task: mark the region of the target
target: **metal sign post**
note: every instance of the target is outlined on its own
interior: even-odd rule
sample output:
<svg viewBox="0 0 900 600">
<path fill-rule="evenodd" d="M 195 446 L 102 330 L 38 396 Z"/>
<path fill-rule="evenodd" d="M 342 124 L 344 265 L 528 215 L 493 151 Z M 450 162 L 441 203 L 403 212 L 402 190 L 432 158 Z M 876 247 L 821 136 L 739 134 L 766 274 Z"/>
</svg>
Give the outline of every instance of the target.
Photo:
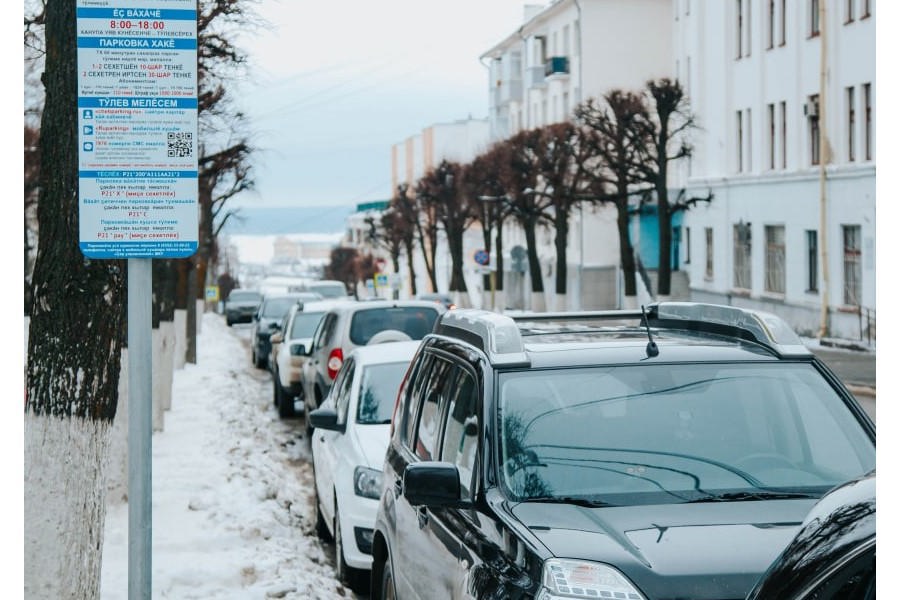
<svg viewBox="0 0 900 600">
<path fill-rule="evenodd" d="M 88 259 L 128 259 L 128 307 L 129 405 L 128 443 L 129 555 L 129 599 L 151 599 L 152 417 L 152 258 L 189 258 L 198 248 L 197 75 L 197 0 L 76 0 L 78 73 L 79 183 L 79 246 Z"/>
</svg>

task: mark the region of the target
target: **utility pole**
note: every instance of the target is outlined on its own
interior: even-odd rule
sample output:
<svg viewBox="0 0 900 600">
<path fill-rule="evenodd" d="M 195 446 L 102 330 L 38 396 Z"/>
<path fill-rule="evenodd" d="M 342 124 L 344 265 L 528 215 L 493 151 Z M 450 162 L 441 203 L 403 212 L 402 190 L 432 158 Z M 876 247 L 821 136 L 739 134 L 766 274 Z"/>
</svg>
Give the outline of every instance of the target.
<svg viewBox="0 0 900 600">
<path fill-rule="evenodd" d="M 826 165 L 830 158 L 830 144 L 828 143 L 826 109 L 828 68 L 827 64 L 827 41 L 826 0 L 818 0 L 820 48 L 819 99 L 818 115 L 819 127 L 819 189 L 820 233 L 821 238 L 820 249 L 822 267 L 823 285 L 820 321 L 819 338 L 827 337 L 829 333 L 829 294 L 830 286 L 828 244 L 828 226 L 826 184 Z"/>
</svg>

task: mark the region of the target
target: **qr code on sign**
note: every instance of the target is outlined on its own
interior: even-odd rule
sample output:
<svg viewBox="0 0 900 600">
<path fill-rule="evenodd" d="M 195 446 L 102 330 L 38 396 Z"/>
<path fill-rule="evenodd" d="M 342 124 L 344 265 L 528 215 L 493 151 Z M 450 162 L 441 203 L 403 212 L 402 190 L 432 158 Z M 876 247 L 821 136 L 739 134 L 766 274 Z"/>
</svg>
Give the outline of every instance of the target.
<svg viewBox="0 0 900 600">
<path fill-rule="evenodd" d="M 189 132 L 169 132 L 167 135 L 167 143 L 168 157 L 189 157 L 193 155 L 193 134 Z"/>
</svg>

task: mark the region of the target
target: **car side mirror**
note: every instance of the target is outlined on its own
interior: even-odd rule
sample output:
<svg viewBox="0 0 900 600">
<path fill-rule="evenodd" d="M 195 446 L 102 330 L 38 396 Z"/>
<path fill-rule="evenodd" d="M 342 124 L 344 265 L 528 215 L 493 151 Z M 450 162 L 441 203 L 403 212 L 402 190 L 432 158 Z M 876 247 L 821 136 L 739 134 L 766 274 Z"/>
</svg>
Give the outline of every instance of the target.
<svg viewBox="0 0 900 600">
<path fill-rule="evenodd" d="M 271 322 L 269 325 L 269 329 L 272 330 L 279 330 L 281 329 L 281 325 L 279 323 L 275 322 Z"/>
<path fill-rule="evenodd" d="M 461 499 L 461 490 L 459 472 L 457 466 L 449 462 L 426 461 L 407 465 L 403 475 L 403 494 L 412 506 L 418 506 L 423 505 L 436 508 L 472 508 L 472 503 L 468 500 Z"/>
<path fill-rule="evenodd" d="M 283 335 L 281 332 L 277 332 L 270 337 L 270 342 L 274 344 L 277 343 L 282 343 L 283 341 Z"/>
<path fill-rule="evenodd" d="M 310 426 L 314 428 L 343 432 L 345 427 L 337 422 L 337 412 L 332 406 L 322 406 L 309 413 L 308 418 Z"/>
<path fill-rule="evenodd" d="M 290 356 L 308 356 L 306 348 L 304 344 L 292 344 L 290 348 Z"/>
</svg>

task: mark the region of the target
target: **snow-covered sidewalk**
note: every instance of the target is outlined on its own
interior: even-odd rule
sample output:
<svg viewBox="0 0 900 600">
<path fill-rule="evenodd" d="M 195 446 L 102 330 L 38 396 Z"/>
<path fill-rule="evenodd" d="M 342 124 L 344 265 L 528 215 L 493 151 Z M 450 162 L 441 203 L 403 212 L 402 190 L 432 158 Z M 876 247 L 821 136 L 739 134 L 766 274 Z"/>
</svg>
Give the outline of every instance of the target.
<svg viewBox="0 0 900 600">
<path fill-rule="evenodd" d="M 330 546 L 323 546 L 315 536 L 312 475 L 307 440 L 301 437 L 303 421 L 280 421 L 272 404 L 271 378 L 267 372 L 253 369 L 241 329 L 227 327 L 220 315 L 206 313 L 198 341 L 198 362 L 175 372 L 171 410 L 166 413 L 164 431 L 153 434 L 152 463 L 152 598 L 202 599 L 345 598 L 354 596 L 334 579 Z M 128 597 L 128 504 L 114 504 L 107 511 L 100 596 L 104 600 L 120 600 Z"/>
</svg>

